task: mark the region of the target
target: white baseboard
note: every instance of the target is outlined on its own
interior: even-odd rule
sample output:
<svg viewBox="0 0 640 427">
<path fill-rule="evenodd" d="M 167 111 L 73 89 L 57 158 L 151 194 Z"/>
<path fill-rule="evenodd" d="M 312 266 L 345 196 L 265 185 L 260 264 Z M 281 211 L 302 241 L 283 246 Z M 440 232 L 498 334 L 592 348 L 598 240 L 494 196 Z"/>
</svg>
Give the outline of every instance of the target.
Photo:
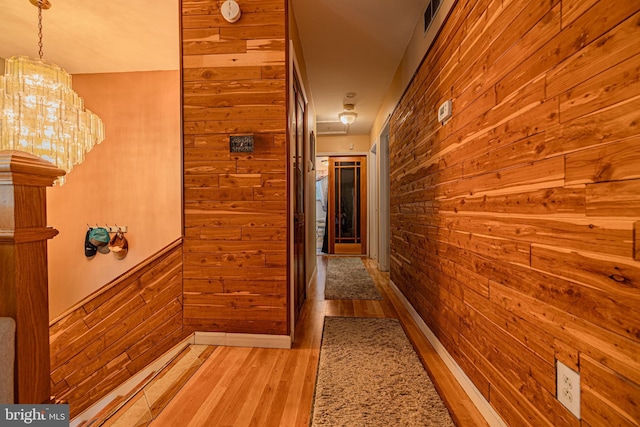
<svg viewBox="0 0 640 427">
<path fill-rule="evenodd" d="M 268 348 L 290 349 L 292 344 L 290 335 L 273 335 L 251 334 L 228 333 L 220 332 L 194 332 L 195 345 L 209 345 L 228 346 L 245 347 Z"/>
<path fill-rule="evenodd" d="M 429 328 L 414 308 L 397 287 L 390 279 L 390 284 L 392 288 L 414 320 L 423 334 L 431 344 L 459 383 L 490 426 L 495 427 L 508 427 L 494 409 L 464 372 L 442 344 Z"/>
<path fill-rule="evenodd" d="M 128 394 L 132 391 L 147 377 L 152 373 L 161 369 L 181 352 L 186 346 L 194 344 L 194 336 L 190 335 L 161 356 L 149 365 L 125 382 L 99 401 L 71 420 L 70 427 L 75 427 L 82 423 L 94 417 L 116 398 Z"/>
</svg>

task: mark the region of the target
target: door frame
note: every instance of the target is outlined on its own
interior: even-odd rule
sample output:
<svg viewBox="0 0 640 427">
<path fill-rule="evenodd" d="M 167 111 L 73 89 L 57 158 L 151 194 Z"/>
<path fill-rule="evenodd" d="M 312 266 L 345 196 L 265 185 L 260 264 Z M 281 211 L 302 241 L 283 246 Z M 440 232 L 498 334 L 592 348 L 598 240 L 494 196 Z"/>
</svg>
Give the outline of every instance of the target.
<svg viewBox="0 0 640 427">
<path fill-rule="evenodd" d="M 316 157 L 341 157 L 362 156 L 366 157 L 367 169 L 371 161 L 372 156 L 371 152 L 367 151 L 326 151 L 322 152 L 317 150 Z M 367 183 L 367 207 L 366 205 L 367 213 L 367 221 L 370 221 L 370 217 L 369 213 L 372 209 L 370 193 L 370 183 Z M 371 229 L 367 223 L 366 237 L 366 241 L 369 242 L 370 238 Z M 364 256 L 369 257 L 369 243 L 365 247 L 366 253 L 362 254 Z M 327 233 L 328 231 L 328 224 L 327 227 Z M 369 177 L 367 174 L 367 180 Z"/>
<path fill-rule="evenodd" d="M 294 137 L 295 133 L 292 127 L 295 122 L 294 118 L 296 113 L 295 92 L 293 88 L 295 74 L 297 77 L 305 106 L 305 120 L 303 136 L 303 156 L 308 157 L 309 131 L 308 98 L 292 40 L 289 40 L 289 68 L 287 78 L 287 88 L 288 92 L 287 109 L 287 190 L 288 197 L 287 212 L 288 221 L 287 252 L 288 266 L 287 270 L 288 286 L 287 302 L 289 309 L 288 313 L 289 321 L 289 335 L 292 344 L 295 340 L 295 328 L 296 324 L 295 309 L 295 297 L 296 287 L 294 270 L 295 256 L 294 201 L 296 196 L 295 191 L 293 171 L 295 164 L 293 157 L 296 142 Z M 304 262 L 306 271 L 306 256 L 309 243 L 307 230 L 309 226 L 308 221 L 305 221 L 304 254 L 305 258 Z M 304 187 L 304 202 L 306 215 L 309 195 L 307 189 Z M 303 158 L 303 176 L 307 173 L 306 163 L 308 159 Z M 305 270 L 304 287 L 308 285 Z"/>
<path fill-rule="evenodd" d="M 367 228 L 368 232 L 368 250 L 369 258 L 374 259 L 377 263 L 378 255 L 379 226 L 378 181 L 377 173 L 378 167 L 378 160 L 377 156 L 378 146 L 378 141 L 371 147 L 367 164 L 368 182 L 368 196 L 369 212 L 367 220 L 368 224 Z"/>
<path fill-rule="evenodd" d="M 390 267 L 390 167 L 389 142 L 390 138 L 389 127 L 389 117 L 383 126 L 378 138 L 377 149 L 378 172 L 377 177 L 377 190 L 378 196 L 377 200 L 378 206 L 378 269 L 381 271 L 389 271 Z"/>
<path fill-rule="evenodd" d="M 368 251 L 369 223 L 368 225 L 370 207 L 368 193 L 369 193 L 367 163 L 369 155 L 342 155 L 338 156 L 329 156 L 328 210 L 329 216 L 329 220 L 326 229 L 329 234 L 329 254 L 350 254 L 367 255 Z M 362 158 L 360 168 L 361 172 L 360 177 L 361 183 L 359 184 L 360 196 L 360 204 L 358 220 L 360 225 L 361 230 L 360 239 L 360 251 L 356 253 L 348 251 L 340 252 L 336 252 L 336 246 L 338 245 L 331 236 L 335 233 L 335 218 L 334 214 L 335 210 L 335 188 L 336 170 L 332 167 L 334 164 L 333 158 L 339 161 L 356 162 Z M 340 246 L 357 245 L 348 243 L 344 244 L 340 242 Z"/>
</svg>

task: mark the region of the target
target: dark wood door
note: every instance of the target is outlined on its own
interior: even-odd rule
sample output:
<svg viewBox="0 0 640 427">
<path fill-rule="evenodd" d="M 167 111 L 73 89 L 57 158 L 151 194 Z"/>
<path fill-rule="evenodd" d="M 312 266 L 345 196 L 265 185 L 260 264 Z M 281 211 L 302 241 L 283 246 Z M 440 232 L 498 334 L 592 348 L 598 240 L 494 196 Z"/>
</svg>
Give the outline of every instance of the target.
<svg viewBox="0 0 640 427">
<path fill-rule="evenodd" d="M 294 173 L 293 171 L 294 197 L 294 285 L 295 290 L 294 295 L 294 322 L 297 320 L 299 313 L 306 298 L 305 243 L 305 154 L 305 120 L 306 114 L 304 97 L 302 93 L 298 79 L 294 77 L 294 88 L 295 108 L 294 123 L 293 127 L 295 143 L 293 153 Z"/>
</svg>

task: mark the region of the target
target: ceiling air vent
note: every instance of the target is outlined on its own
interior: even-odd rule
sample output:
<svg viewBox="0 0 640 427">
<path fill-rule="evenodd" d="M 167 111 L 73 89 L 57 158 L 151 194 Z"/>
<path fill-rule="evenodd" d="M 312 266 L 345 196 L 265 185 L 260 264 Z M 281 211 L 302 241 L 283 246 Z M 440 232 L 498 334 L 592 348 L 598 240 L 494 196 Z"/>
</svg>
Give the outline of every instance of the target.
<svg viewBox="0 0 640 427">
<path fill-rule="evenodd" d="M 427 5 L 424 15 L 424 32 L 426 33 L 430 26 L 436 14 L 441 3 L 441 0 L 430 0 Z"/>
<path fill-rule="evenodd" d="M 317 135 L 346 135 L 348 130 L 348 125 L 344 124 L 340 121 L 332 122 L 324 121 L 326 122 L 322 122 L 318 121 L 320 122 L 316 122 L 316 129 Z"/>
</svg>

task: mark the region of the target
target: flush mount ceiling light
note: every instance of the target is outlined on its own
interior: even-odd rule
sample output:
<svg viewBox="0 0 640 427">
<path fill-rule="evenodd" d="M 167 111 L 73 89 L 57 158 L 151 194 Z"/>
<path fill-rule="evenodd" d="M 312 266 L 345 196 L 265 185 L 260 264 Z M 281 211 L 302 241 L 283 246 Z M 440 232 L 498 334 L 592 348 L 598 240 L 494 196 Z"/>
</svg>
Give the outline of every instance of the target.
<svg viewBox="0 0 640 427">
<path fill-rule="evenodd" d="M 357 113 L 353 112 L 354 105 L 352 104 L 344 104 L 343 108 L 344 108 L 345 111 L 339 114 L 339 118 L 342 123 L 350 125 L 350 124 L 354 123 L 357 117 Z"/>
<path fill-rule="evenodd" d="M 71 85 L 72 79 L 68 72 L 56 65 L 43 61 L 42 38 L 42 9 L 48 9 L 52 6 L 48 0 L 29 0 L 38 10 L 39 59 L 33 59 L 23 56 L 14 56 L 6 61 L 4 76 L 0 76 L 0 150 L 19 150 L 28 152 L 54 164 L 68 173 L 75 165 L 84 161 L 85 153 L 104 140 L 104 126 L 100 118 L 85 108 L 83 99 L 74 92 Z M 64 183 L 64 176 L 55 181 L 60 185 Z"/>
</svg>

